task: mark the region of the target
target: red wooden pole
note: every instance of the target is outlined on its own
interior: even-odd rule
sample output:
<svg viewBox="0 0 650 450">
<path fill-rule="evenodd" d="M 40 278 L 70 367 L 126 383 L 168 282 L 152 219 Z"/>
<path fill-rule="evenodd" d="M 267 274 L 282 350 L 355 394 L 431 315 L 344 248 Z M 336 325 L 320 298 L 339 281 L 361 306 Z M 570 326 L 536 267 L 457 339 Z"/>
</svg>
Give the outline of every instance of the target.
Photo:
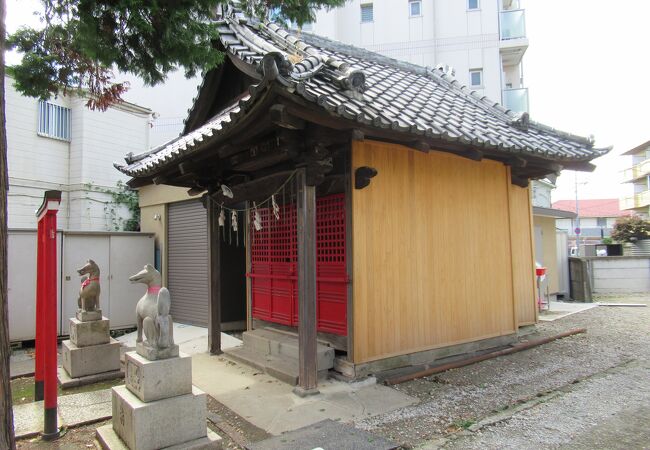
<svg viewBox="0 0 650 450">
<path fill-rule="evenodd" d="M 42 437 L 47 440 L 56 439 L 59 435 L 57 415 L 57 272 L 56 217 L 61 197 L 61 191 L 46 191 L 43 203 L 37 214 L 39 221 L 39 246 L 38 253 L 42 270 L 37 273 L 37 285 L 40 291 L 37 295 L 41 300 L 41 322 L 42 326 L 40 348 L 36 351 L 41 353 L 42 363 L 44 399 L 44 426 Z"/>
<path fill-rule="evenodd" d="M 42 338 L 44 311 L 43 309 L 42 282 L 42 277 L 37 275 L 36 302 L 36 321 L 35 352 L 35 401 L 40 401 L 44 399 L 43 372 L 44 365 L 43 362 L 43 351 L 42 347 L 43 343 Z M 43 236 L 43 223 L 39 220 L 38 224 L 37 241 L 37 274 L 39 274 L 44 270 L 43 263 L 43 250 L 42 246 Z"/>
</svg>

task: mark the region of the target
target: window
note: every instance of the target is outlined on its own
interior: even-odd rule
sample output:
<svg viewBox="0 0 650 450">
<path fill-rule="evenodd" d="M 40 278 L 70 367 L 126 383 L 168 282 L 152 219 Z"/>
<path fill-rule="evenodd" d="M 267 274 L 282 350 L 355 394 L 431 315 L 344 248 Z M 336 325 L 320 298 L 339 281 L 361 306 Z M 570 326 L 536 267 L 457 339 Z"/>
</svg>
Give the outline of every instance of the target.
<svg viewBox="0 0 650 450">
<path fill-rule="evenodd" d="M 480 3 L 479 5 L 479 0 L 468 0 L 467 7 L 468 10 L 475 10 L 479 9 Z"/>
<path fill-rule="evenodd" d="M 67 108 L 45 101 L 40 100 L 38 103 L 38 135 L 69 141 L 70 139 L 70 116 L 71 110 Z"/>
<path fill-rule="evenodd" d="M 421 1 L 419 0 L 410 0 L 409 3 L 409 13 L 411 17 L 416 17 L 421 16 Z"/>
<path fill-rule="evenodd" d="M 607 218 L 602 217 L 598 217 L 597 220 L 597 226 L 600 227 L 607 227 Z"/>
<path fill-rule="evenodd" d="M 470 86 L 473 87 L 479 88 L 483 86 L 482 79 L 482 69 L 473 69 L 469 71 L 470 77 Z"/>
<path fill-rule="evenodd" d="M 361 23 L 368 23 L 373 22 L 374 18 L 373 11 L 373 6 L 372 2 L 367 4 L 363 4 L 360 6 L 361 10 Z"/>
</svg>

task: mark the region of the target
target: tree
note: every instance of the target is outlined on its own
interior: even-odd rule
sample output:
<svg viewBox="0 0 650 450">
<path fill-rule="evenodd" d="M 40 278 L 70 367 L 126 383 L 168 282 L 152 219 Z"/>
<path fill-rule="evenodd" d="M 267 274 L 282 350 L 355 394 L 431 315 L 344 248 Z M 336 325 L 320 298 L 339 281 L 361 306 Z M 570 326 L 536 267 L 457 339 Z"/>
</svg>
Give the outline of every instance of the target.
<svg viewBox="0 0 650 450">
<path fill-rule="evenodd" d="M 218 37 L 217 26 L 212 20 L 218 8 L 226 4 L 226 0 L 40 0 L 44 7 L 41 17 L 43 25 L 42 29 L 22 28 L 8 38 L 7 43 L 24 54 L 22 62 L 11 69 L 18 90 L 26 95 L 46 99 L 61 93 L 77 92 L 89 97 L 88 107 L 103 110 L 121 100 L 121 96 L 128 88 L 128 84 L 115 81 L 114 69 L 139 76 L 150 86 L 164 81 L 167 74 L 180 66 L 189 78 L 200 71 L 208 70 L 220 64 L 225 56 L 212 46 Z M 6 160 L 7 155 L 4 98 L 5 1 L 0 0 L 0 50 L 2 54 L 0 79 L 2 96 L 0 103 L 0 278 L 0 356 L 2 360 L 0 371 L 0 448 L 15 448 L 14 442 L 9 377 L 9 341 L 7 309 L 7 186 L 8 182 Z M 346 0 L 240 0 L 239 4 L 253 15 L 265 18 L 271 10 L 274 18 L 302 24 L 314 20 L 314 9 L 335 7 L 344 4 Z"/>
<path fill-rule="evenodd" d="M 10 383 L 9 362 L 10 351 L 9 340 L 7 286 L 7 190 L 8 186 L 7 155 L 4 84 L 5 74 L 5 63 L 4 56 L 6 31 L 5 27 L 6 5 L 5 0 L 0 0 L 0 91 L 3 95 L 0 99 L 0 360 L 0 448 L 7 449 L 15 449 L 15 443 L 13 429 L 12 400 Z"/>
<path fill-rule="evenodd" d="M 642 239 L 650 239 L 650 221 L 644 219 L 637 215 L 618 218 L 614 225 L 611 234 L 611 238 L 619 242 L 635 242 Z"/>
<path fill-rule="evenodd" d="M 168 73 L 178 67 L 183 68 L 188 79 L 203 70 L 209 70 L 222 62 L 224 54 L 216 50 L 213 45 L 218 37 L 218 26 L 213 19 L 218 9 L 226 4 L 228 0 L 161 0 L 157 1 L 133 0 L 41 0 L 45 8 L 40 18 L 45 26 L 41 29 L 23 27 L 9 37 L 8 44 L 24 54 L 22 63 L 12 69 L 17 89 L 25 95 L 46 99 L 61 92 L 80 91 L 89 95 L 88 107 L 104 110 L 111 104 L 121 100 L 121 96 L 128 88 L 128 84 L 114 81 L 113 68 L 139 76 L 146 84 L 154 85 L 163 81 Z M 346 0 L 247 0 L 238 2 L 253 15 L 266 16 L 272 11 L 275 20 L 288 20 L 301 24 L 314 20 L 314 8 L 340 6 Z"/>
</svg>

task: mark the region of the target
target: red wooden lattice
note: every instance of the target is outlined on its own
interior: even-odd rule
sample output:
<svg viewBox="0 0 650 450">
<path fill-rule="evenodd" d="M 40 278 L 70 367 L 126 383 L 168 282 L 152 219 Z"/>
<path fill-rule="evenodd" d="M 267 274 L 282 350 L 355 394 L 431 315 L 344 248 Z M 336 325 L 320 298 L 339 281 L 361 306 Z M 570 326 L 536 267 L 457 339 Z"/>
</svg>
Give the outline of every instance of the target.
<svg viewBox="0 0 650 450">
<path fill-rule="evenodd" d="M 262 230 L 256 231 L 251 225 L 251 263 L 252 313 L 254 318 L 296 327 L 298 323 L 297 258 L 297 221 L 295 204 L 280 206 L 280 219 L 276 220 L 270 208 L 258 209 L 262 222 Z M 316 205 L 317 233 L 317 317 L 318 331 L 347 336 L 347 283 L 345 240 L 345 203 L 343 193 L 319 198 Z"/>
</svg>

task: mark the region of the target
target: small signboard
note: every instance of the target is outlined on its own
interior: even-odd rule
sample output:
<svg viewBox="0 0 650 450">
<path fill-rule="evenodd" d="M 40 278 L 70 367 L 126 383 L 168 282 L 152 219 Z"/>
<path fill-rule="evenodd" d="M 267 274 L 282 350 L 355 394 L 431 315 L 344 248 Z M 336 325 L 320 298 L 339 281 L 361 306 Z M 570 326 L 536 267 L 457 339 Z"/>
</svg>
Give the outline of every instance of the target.
<svg viewBox="0 0 650 450">
<path fill-rule="evenodd" d="M 575 233 L 576 235 L 580 235 L 581 231 L 582 230 L 578 227 L 575 228 Z"/>
</svg>

